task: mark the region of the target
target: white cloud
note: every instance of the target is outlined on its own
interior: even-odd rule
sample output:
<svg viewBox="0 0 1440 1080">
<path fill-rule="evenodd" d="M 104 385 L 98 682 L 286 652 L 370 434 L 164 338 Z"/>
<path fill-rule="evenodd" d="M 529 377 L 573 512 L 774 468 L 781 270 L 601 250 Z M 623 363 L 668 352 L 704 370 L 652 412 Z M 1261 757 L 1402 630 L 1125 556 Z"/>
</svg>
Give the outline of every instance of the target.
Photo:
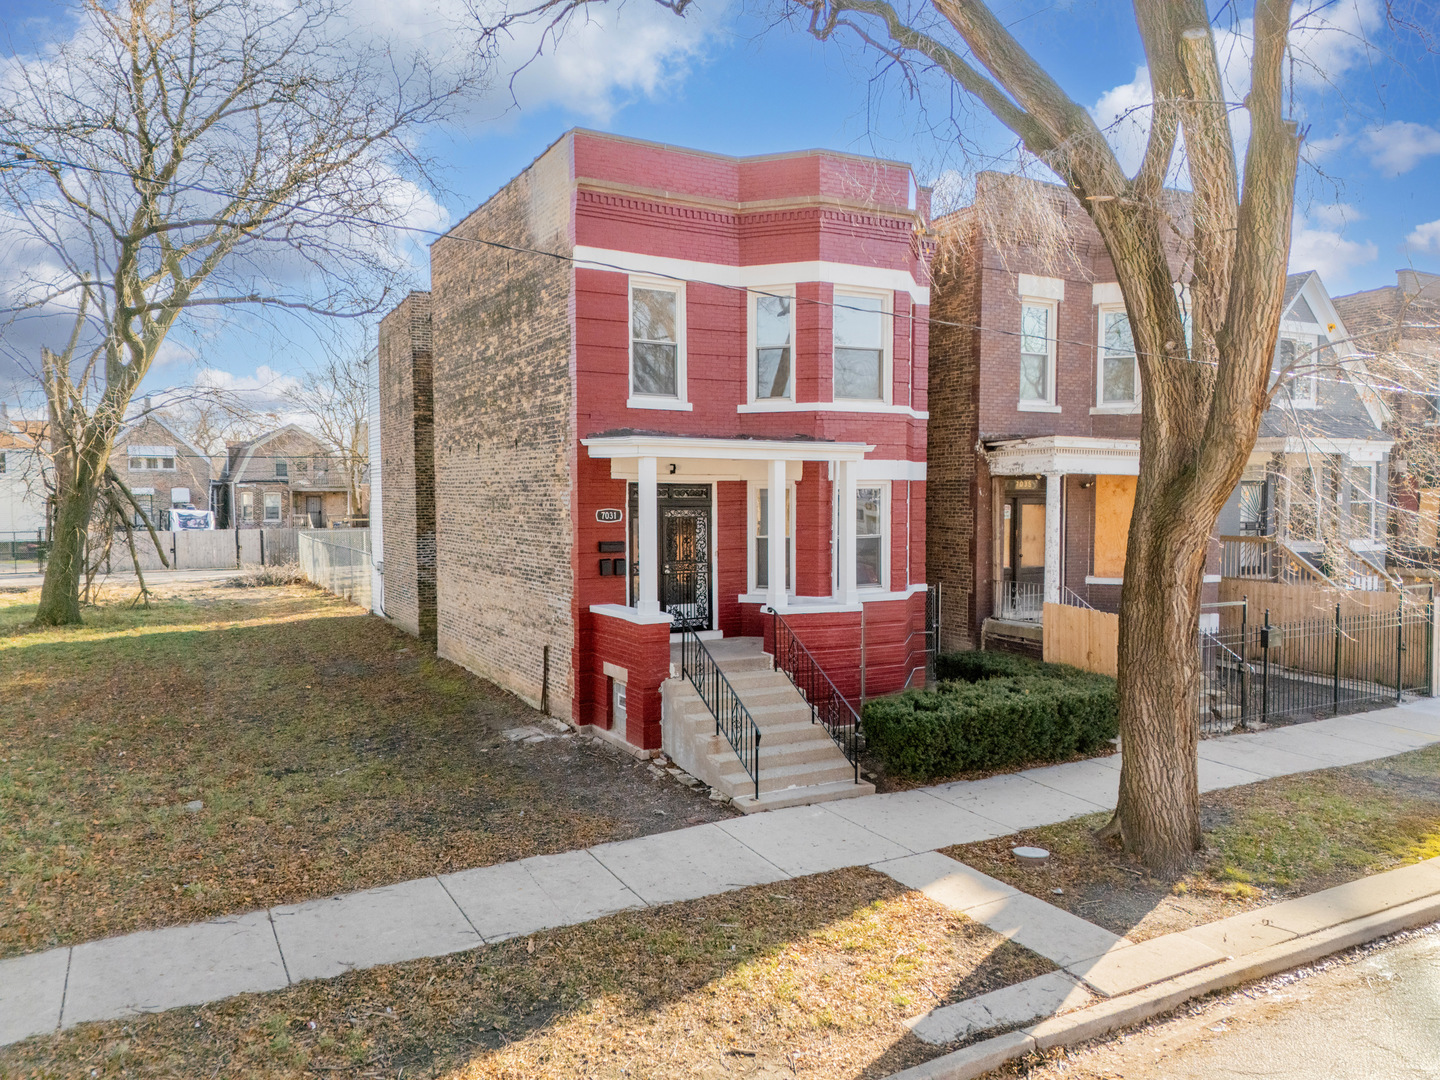
<svg viewBox="0 0 1440 1080">
<path fill-rule="evenodd" d="M 1419 225 L 1406 236 L 1406 244 L 1413 252 L 1435 252 L 1440 253 L 1440 219 Z"/>
<path fill-rule="evenodd" d="M 1366 131 L 1361 139 L 1361 147 L 1370 157 L 1371 164 L 1387 176 L 1396 176 L 1411 170 L 1425 157 L 1440 154 L 1440 131 L 1424 125 L 1408 121 L 1394 121 Z"/>
<path fill-rule="evenodd" d="M 1298 4 L 1289 39 L 1294 60 L 1294 78 L 1301 87 L 1312 89 L 1333 84 L 1337 77 L 1375 57 L 1375 50 L 1370 39 L 1385 25 L 1381 0 L 1323 0 L 1310 3 L 1307 11 L 1305 3 Z"/>
<path fill-rule="evenodd" d="M 1289 265 L 1290 272 L 1317 271 L 1331 290 L 1347 281 L 1352 270 L 1377 258 L 1379 249 L 1373 242 L 1346 239 L 1338 230 L 1319 227 L 1304 218 L 1297 217 L 1293 224 Z"/>
<path fill-rule="evenodd" d="M 1148 66 L 1142 65 L 1137 68 L 1133 79 L 1102 94 L 1090 111 L 1096 123 L 1105 133 L 1123 169 L 1128 173 L 1134 173 L 1142 161 L 1151 119 L 1152 90 Z"/>
<path fill-rule="evenodd" d="M 1307 216 L 1325 225 L 1338 228 L 1350 223 L 1366 219 L 1367 215 L 1351 204 L 1342 202 L 1315 205 L 1310 208 Z"/>
</svg>

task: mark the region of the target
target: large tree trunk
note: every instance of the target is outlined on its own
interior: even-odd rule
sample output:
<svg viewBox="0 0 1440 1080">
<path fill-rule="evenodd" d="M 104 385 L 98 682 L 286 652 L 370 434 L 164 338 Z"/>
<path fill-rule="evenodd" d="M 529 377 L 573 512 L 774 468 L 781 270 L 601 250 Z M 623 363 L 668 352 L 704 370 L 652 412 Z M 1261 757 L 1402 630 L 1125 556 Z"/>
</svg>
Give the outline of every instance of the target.
<svg viewBox="0 0 1440 1080">
<path fill-rule="evenodd" d="M 96 485 L 92 482 L 82 486 L 68 485 L 60 489 L 57 495 L 51 550 L 35 620 L 36 624 L 52 626 L 79 625 L 81 621 L 80 602 L 80 586 L 84 570 L 85 544 L 96 498 Z"/>
</svg>

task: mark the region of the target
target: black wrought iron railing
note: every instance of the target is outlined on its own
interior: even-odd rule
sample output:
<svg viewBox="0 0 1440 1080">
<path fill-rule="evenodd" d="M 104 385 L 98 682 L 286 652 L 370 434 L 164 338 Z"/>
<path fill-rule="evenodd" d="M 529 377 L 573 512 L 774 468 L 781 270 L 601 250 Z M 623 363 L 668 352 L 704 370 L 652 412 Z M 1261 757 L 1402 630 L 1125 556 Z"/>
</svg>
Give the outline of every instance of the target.
<svg viewBox="0 0 1440 1080">
<path fill-rule="evenodd" d="M 723 735 L 738 757 L 753 783 L 757 800 L 760 793 L 759 768 L 759 753 L 762 733 L 753 718 L 708 650 L 693 629 L 681 628 L 681 673 L 694 687 L 716 720 L 716 735 Z"/>
<path fill-rule="evenodd" d="M 784 673 L 805 699 L 812 712 L 812 723 L 820 723 L 854 767 L 855 782 L 859 782 L 859 754 L 863 735 L 860 716 L 778 612 L 771 608 L 766 608 L 773 620 L 774 658 L 776 669 Z"/>
</svg>

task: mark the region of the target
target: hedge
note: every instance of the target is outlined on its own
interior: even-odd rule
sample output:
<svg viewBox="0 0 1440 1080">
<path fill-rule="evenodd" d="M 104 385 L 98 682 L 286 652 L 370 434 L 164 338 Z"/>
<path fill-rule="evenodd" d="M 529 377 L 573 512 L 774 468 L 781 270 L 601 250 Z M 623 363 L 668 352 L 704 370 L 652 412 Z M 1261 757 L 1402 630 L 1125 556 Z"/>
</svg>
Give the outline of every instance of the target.
<svg viewBox="0 0 1440 1080">
<path fill-rule="evenodd" d="M 863 719 L 867 745 L 883 762 L 888 773 L 918 779 L 932 779 L 1025 763 L 1066 759 L 1094 752 L 1118 734 L 1117 698 L 1114 679 L 1071 668 L 996 653 L 963 653 L 937 658 L 937 670 L 950 678 L 933 689 L 911 691 L 866 703 Z M 961 681 L 961 673 L 975 676 L 972 681 Z"/>
</svg>

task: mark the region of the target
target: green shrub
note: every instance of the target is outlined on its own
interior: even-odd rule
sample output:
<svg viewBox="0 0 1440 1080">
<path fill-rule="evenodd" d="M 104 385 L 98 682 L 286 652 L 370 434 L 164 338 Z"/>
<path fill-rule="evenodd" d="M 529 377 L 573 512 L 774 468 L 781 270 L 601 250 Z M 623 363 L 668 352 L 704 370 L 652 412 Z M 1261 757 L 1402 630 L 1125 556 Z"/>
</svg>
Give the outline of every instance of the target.
<svg viewBox="0 0 1440 1080">
<path fill-rule="evenodd" d="M 916 690 L 867 702 L 863 718 L 867 742 L 892 774 L 918 779 L 934 779 L 972 771 L 1040 761 L 1061 760 L 1095 751 L 1118 733 L 1118 707 L 1114 679 L 1074 669 L 1016 658 L 1029 669 L 1023 673 L 968 681 L 945 681 L 934 689 Z M 966 660 L 947 671 L 974 670 L 987 661 Z M 1005 655 L 971 653 L 943 659 L 955 660 L 961 657 Z"/>
<path fill-rule="evenodd" d="M 1042 675 L 1069 680 L 1088 680 L 1094 677 L 1092 673 L 1067 665 L 1048 663 L 1013 653 L 985 650 L 973 650 L 939 655 L 935 659 L 936 679 L 942 682 L 956 680 L 971 683 L 993 678 Z"/>
</svg>

